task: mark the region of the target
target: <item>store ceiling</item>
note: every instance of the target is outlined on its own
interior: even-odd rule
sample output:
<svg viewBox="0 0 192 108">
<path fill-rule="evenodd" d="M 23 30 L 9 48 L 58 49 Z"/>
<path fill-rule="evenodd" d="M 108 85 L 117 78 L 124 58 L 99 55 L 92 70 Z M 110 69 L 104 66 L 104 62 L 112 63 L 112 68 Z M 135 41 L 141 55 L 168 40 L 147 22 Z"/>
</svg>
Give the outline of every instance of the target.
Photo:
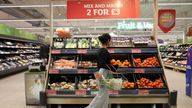
<svg viewBox="0 0 192 108">
<path fill-rule="evenodd" d="M 119 20 L 91 20 L 87 21 L 62 21 L 54 22 L 54 26 L 57 27 L 73 27 L 73 33 L 76 34 L 86 35 L 87 34 L 97 34 L 105 32 L 116 31 L 117 22 L 119 22 Z M 49 8 L 41 7 L 42 8 L 38 8 L 32 7 L 28 8 L 24 7 L 26 8 L 16 8 L 0 9 L 0 20 L 15 19 L 36 19 L 38 18 L 47 19 L 50 17 L 50 13 Z M 49 22 L 40 21 L 14 22 L 7 21 L 5 22 L 0 22 L 1 23 L 6 24 L 10 26 L 22 29 L 41 35 L 45 35 L 45 36 L 49 34 Z M 55 4 L 66 4 L 66 0 L 0 0 L 1 5 L 2 4 L 23 5 L 48 4 L 52 3 Z M 185 6 L 170 6 L 166 5 L 168 6 L 161 6 L 158 8 L 163 9 L 168 9 L 166 8 L 176 9 L 177 13 L 177 18 L 192 18 L 192 7 L 191 5 Z M 153 0 L 141 0 L 141 18 L 152 18 L 153 16 Z M 54 18 L 57 19 L 66 19 L 66 7 L 54 7 Z M 185 20 L 180 20 L 182 19 L 178 20 L 175 28 L 174 31 L 183 31 L 186 27 L 186 25 L 192 23 L 192 20 L 187 19 Z M 192 0 L 159 0 L 159 3 L 192 3 Z M 134 32 L 121 32 L 121 34 L 135 34 L 135 30 Z M 151 20 L 146 20 L 149 22 L 154 22 Z M 143 32 L 138 33 L 142 35 Z M 8 10 L 13 10 L 11 11 Z"/>
</svg>

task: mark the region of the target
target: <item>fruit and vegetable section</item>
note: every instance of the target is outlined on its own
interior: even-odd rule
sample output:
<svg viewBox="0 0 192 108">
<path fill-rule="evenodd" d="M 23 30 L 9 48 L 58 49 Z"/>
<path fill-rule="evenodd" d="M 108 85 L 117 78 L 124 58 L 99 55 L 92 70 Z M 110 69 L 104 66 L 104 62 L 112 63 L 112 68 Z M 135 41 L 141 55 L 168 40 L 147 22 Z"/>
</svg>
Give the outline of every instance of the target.
<svg viewBox="0 0 192 108">
<path fill-rule="evenodd" d="M 16 73 L 17 72 L 28 68 L 28 65 L 32 62 L 31 59 L 35 59 L 39 57 L 39 51 L 40 49 L 39 44 L 32 42 L 12 40 L 12 39 L 0 37 L 0 77 L 3 76 L 8 75 L 12 73 Z"/>
<path fill-rule="evenodd" d="M 51 53 L 52 55 L 52 62 L 49 70 L 47 92 L 48 98 L 55 97 L 59 96 L 64 98 L 68 96 L 77 97 L 93 97 L 97 93 L 99 89 L 98 82 L 95 80 L 94 73 L 98 71 L 97 66 L 97 51 L 100 46 L 100 44 L 97 38 L 77 38 L 69 39 L 57 38 L 53 38 L 53 44 Z M 118 72 L 117 74 L 114 74 L 114 78 L 110 79 L 109 82 L 114 80 L 116 78 L 122 78 L 123 80 L 121 86 L 116 90 L 109 90 L 110 96 L 125 96 L 136 95 L 144 96 L 157 95 L 168 96 L 169 92 L 161 62 L 160 62 L 157 48 L 154 41 L 149 37 L 130 38 L 124 37 L 117 37 L 112 39 L 113 42 L 109 51 L 112 56 L 111 65 L 119 65 Z"/>
<path fill-rule="evenodd" d="M 165 67 L 174 69 L 182 71 L 186 71 L 187 58 L 187 54 L 188 48 L 192 45 L 188 44 L 181 44 L 177 45 L 168 45 L 160 46 L 160 50 L 163 63 Z"/>
</svg>

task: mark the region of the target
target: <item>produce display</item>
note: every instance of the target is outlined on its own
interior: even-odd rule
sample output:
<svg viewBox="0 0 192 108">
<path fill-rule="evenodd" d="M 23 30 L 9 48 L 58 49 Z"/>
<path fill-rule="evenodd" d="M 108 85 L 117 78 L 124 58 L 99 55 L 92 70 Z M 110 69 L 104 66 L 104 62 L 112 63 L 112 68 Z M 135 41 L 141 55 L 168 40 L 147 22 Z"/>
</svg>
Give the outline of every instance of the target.
<svg viewBox="0 0 192 108">
<path fill-rule="evenodd" d="M 153 56 L 154 57 L 149 57 L 145 59 L 142 60 L 141 58 L 134 58 L 134 62 L 136 67 L 155 67 L 160 66 L 158 61 L 157 57 Z"/>
<path fill-rule="evenodd" d="M 122 61 L 113 59 L 111 61 L 112 66 L 113 65 L 119 65 L 119 67 L 131 67 L 131 63 L 127 60 Z"/>
<path fill-rule="evenodd" d="M 38 43 L 26 42 L 24 40 L 22 41 L 18 41 L 7 38 L 5 39 L 2 37 L 0 37 L 0 76 L 3 75 L 7 75 L 11 73 L 15 73 L 15 72 L 20 70 L 27 69 L 27 66 L 32 63 L 32 59 L 40 57 L 39 56 L 40 45 Z"/>
<path fill-rule="evenodd" d="M 75 60 L 68 60 L 64 59 L 60 59 L 56 61 L 54 61 L 53 66 L 54 69 L 73 69 L 77 67 L 77 62 L 76 64 Z"/>
<path fill-rule="evenodd" d="M 149 80 L 151 79 L 144 78 L 140 78 L 142 79 L 137 80 L 138 87 L 141 88 L 163 88 L 164 87 L 164 83 L 163 82 L 160 78 L 153 81 Z"/>
<path fill-rule="evenodd" d="M 62 38 L 58 38 L 54 39 L 53 43 L 53 47 L 56 48 L 61 49 L 59 48 L 64 48 L 64 43 Z"/>
<path fill-rule="evenodd" d="M 75 90 L 75 83 L 59 82 L 58 84 L 58 82 L 56 83 L 48 84 L 48 86 L 49 86 L 51 90 Z"/>
<path fill-rule="evenodd" d="M 79 99 L 79 103 L 81 101 L 81 97 L 88 99 L 96 94 L 100 88 L 100 84 L 103 85 L 104 83 L 109 91 L 110 96 L 110 100 L 116 99 L 120 99 L 118 101 L 126 102 L 120 98 L 125 98 L 138 97 L 140 103 L 143 100 L 150 103 L 151 99 L 153 98 L 162 100 L 161 96 L 169 95 L 168 85 L 167 85 L 163 69 L 161 64 L 161 60 L 159 60 L 158 50 L 154 40 L 150 36 L 146 37 L 128 37 L 125 36 L 121 37 L 112 37 L 111 48 L 108 49 L 111 54 L 112 59 L 110 61 L 111 65 L 117 66 L 117 72 L 110 72 L 109 76 L 104 81 L 102 75 L 98 72 L 97 63 L 97 52 L 100 45 L 98 38 L 88 37 L 76 37 L 69 39 L 63 39 L 64 48 L 60 49 L 53 49 L 53 52 L 57 50 L 60 53 L 52 53 L 52 64 L 51 68 L 48 73 L 48 83 L 47 94 L 47 99 L 55 98 L 56 99 L 66 99 L 76 104 L 78 104 L 71 99 L 65 96 L 70 96 L 74 99 Z M 61 84 L 62 79 L 64 74 L 66 76 L 65 83 Z M 152 98 L 146 101 L 146 96 L 147 97 Z M 166 100 L 166 102 L 168 98 L 162 99 Z M 180 55 L 178 52 L 176 55 Z M 63 85 L 67 84 L 66 87 Z"/>
<path fill-rule="evenodd" d="M 93 63 L 90 61 L 80 61 L 78 65 L 79 68 L 97 68 L 97 63 Z"/>
<path fill-rule="evenodd" d="M 66 48 L 77 48 L 77 39 L 67 39 L 67 41 L 65 47 Z"/>
<path fill-rule="evenodd" d="M 89 38 L 81 38 L 83 39 L 79 39 L 78 42 L 78 48 L 90 48 L 90 42 Z"/>
<path fill-rule="evenodd" d="M 57 35 L 61 38 L 71 38 L 71 36 L 70 29 L 68 28 L 57 28 L 56 31 Z"/>
<path fill-rule="evenodd" d="M 131 47 L 132 46 L 131 41 L 131 39 L 127 37 L 114 37 L 112 38 L 111 47 Z"/>
<path fill-rule="evenodd" d="M 187 52 L 188 48 L 192 45 L 188 44 L 179 44 L 175 45 L 164 45 L 160 46 L 161 56 L 165 67 L 173 68 L 174 69 L 184 71 L 186 70 L 187 58 Z"/>
<path fill-rule="evenodd" d="M 132 41 L 134 46 L 137 47 L 152 47 L 156 46 L 156 45 L 155 41 L 150 38 L 152 37 L 133 37 Z"/>
<path fill-rule="evenodd" d="M 94 48 L 100 48 L 101 47 L 101 43 L 100 43 L 98 38 L 92 38 L 91 41 L 91 47 Z"/>
<path fill-rule="evenodd" d="M 98 90 L 98 84 L 96 80 L 94 79 L 87 79 L 89 80 L 84 80 L 78 84 L 78 89 L 83 90 Z"/>
<path fill-rule="evenodd" d="M 124 81 L 123 80 L 122 87 L 123 88 L 136 88 L 136 86 L 134 82 Z"/>
</svg>

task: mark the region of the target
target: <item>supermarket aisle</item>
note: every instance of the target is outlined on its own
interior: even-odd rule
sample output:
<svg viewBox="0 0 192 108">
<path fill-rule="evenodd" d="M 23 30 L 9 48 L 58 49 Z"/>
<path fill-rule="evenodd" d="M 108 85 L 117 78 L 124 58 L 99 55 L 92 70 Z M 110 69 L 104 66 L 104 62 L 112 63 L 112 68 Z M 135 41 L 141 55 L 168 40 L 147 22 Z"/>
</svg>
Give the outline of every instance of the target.
<svg viewBox="0 0 192 108">
<path fill-rule="evenodd" d="M 24 73 L 22 73 L 2 79 L 0 79 L 0 97 L 1 95 L 0 106 L 3 108 L 37 108 L 39 107 L 32 106 L 28 106 L 26 107 L 25 103 L 24 80 Z M 182 73 L 169 70 L 166 70 L 166 75 L 168 80 L 169 86 L 171 90 L 178 90 L 178 107 L 176 108 L 189 108 L 191 105 L 192 107 L 192 98 L 187 97 L 185 94 L 185 74 Z"/>
<path fill-rule="evenodd" d="M 37 107 L 26 107 L 25 102 L 25 93 L 24 89 L 25 91 L 24 82 L 24 73 L 20 73 L 6 78 L 0 79 L 0 95 L 1 99 L 0 100 L 0 104 L 1 108 L 39 108 Z"/>
<path fill-rule="evenodd" d="M 178 107 L 176 108 L 190 108 L 192 105 L 192 98 L 189 97 L 185 95 L 185 74 L 180 72 L 176 72 L 168 69 L 166 70 L 165 71 L 165 72 L 168 82 L 170 90 L 177 90 L 178 92 L 178 102 L 177 100 Z"/>
</svg>

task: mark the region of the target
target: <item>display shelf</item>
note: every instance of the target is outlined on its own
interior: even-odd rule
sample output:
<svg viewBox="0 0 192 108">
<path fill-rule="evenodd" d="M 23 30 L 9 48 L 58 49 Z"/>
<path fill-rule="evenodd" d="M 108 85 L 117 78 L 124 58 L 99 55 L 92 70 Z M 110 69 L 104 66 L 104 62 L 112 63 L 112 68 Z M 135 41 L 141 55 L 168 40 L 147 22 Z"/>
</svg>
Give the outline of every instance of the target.
<svg viewBox="0 0 192 108">
<path fill-rule="evenodd" d="M 21 70 L 26 70 L 28 67 L 28 65 L 22 65 L 20 66 L 13 67 L 9 68 L 6 68 L 2 70 L 0 70 L 0 78 L 4 76 L 6 76 L 10 74 L 14 74 L 15 73 L 23 71 Z"/>
<path fill-rule="evenodd" d="M 118 53 L 116 54 L 123 53 L 156 53 L 158 52 L 157 48 L 120 48 L 122 49 L 118 48 L 112 48 L 108 50 L 110 53 Z M 97 49 L 54 49 L 50 52 L 53 54 L 95 54 L 97 51 Z"/>
<path fill-rule="evenodd" d="M 10 38 L 6 37 L 1 37 L 0 35 L 0 59 L 1 57 L 0 64 L 0 77 L 2 77 L 13 74 L 19 72 L 23 71 L 21 70 L 26 70 L 31 61 L 29 60 L 32 59 L 37 58 L 39 57 L 40 49 L 39 45 L 43 45 L 43 43 L 39 43 L 35 41 L 30 41 L 23 39 L 15 39 L 14 37 Z"/>
<path fill-rule="evenodd" d="M 0 48 L 10 48 L 10 49 L 12 48 L 15 49 L 13 48 L 18 49 L 40 49 L 40 47 L 25 47 L 13 46 L 4 46 L 0 45 Z"/>
<path fill-rule="evenodd" d="M 9 53 L 0 53 L 1 55 L 5 55 L 3 54 L 7 55 L 11 54 L 9 55 L 18 54 L 31 54 L 40 53 L 38 52 L 16 52 L 12 53 L 8 52 Z"/>
<path fill-rule="evenodd" d="M 98 71 L 98 69 L 50 69 L 49 72 L 49 74 L 92 74 Z M 124 73 L 122 74 L 133 73 L 162 73 L 163 71 L 163 69 L 161 68 L 120 68 L 119 67 L 118 72 Z"/>
<path fill-rule="evenodd" d="M 171 68 L 177 70 L 186 71 L 186 68 L 185 67 L 181 67 L 173 65 L 168 64 L 164 64 L 165 67 Z"/>
<path fill-rule="evenodd" d="M 119 47 L 109 48 L 108 50 L 111 54 L 116 63 L 118 59 L 122 64 L 126 59 L 132 66 L 122 67 L 118 68 L 117 72 L 128 79 L 132 83 L 134 83 L 134 88 L 126 88 L 122 85 L 122 90 L 109 90 L 110 98 L 115 104 L 114 100 L 118 99 L 121 104 L 121 102 L 130 103 L 123 101 L 128 100 L 134 97 L 138 98 L 137 103 L 153 103 L 150 99 L 156 99 L 157 99 L 159 103 L 168 102 L 169 92 L 168 86 L 165 77 L 164 72 L 161 61 L 159 57 L 157 47 L 146 47 L 139 46 L 135 47 L 123 47 L 125 48 Z M 66 103 L 60 101 L 63 100 L 68 101 L 72 101 L 81 97 L 85 99 L 89 103 L 92 98 L 97 94 L 98 90 L 89 90 L 92 86 L 88 84 L 86 90 L 81 90 L 83 81 L 94 80 L 94 73 L 99 70 L 95 68 L 78 68 L 80 61 L 88 61 L 92 63 L 96 63 L 94 58 L 97 53 L 98 49 L 91 49 L 93 48 L 85 49 L 81 49 L 73 48 L 69 49 L 65 48 L 56 49 L 52 47 L 51 52 L 52 56 L 50 68 L 48 72 L 48 78 L 47 87 L 46 91 L 47 99 L 46 98 L 48 104 L 58 104 L 56 103 L 65 104 L 78 104 L 78 102 L 70 102 Z M 143 81 L 137 82 L 140 80 L 143 78 L 147 78 L 151 83 L 156 83 L 156 80 L 162 80 L 163 86 L 157 86 L 161 84 L 160 83 L 155 86 L 148 86 L 146 89 L 144 85 L 143 87 L 137 84 Z M 62 90 L 61 86 L 65 87 L 61 84 L 66 84 L 72 86 L 73 90 Z M 140 62 L 135 62 L 136 59 L 140 59 Z M 59 68 L 63 66 L 67 68 Z M 66 69 L 71 67 L 73 69 Z M 119 77 L 121 77 L 121 75 L 116 76 Z M 151 98 L 146 100 L 146 98 Z M 124 100 L 120 100 L 123 98 Z M 153 78 L 151 77 L 156 76 Z M 67 88 L 70 89 L 72 88 Z"/>
<path fill-rule="evenodd" d="M 112 95 L 124 96 L 127 95 L 125 96 L 134 95 L 141 95 L 145 94 L 148 95 L 152 94 L 150 95 L 155 94 L 168 94 L 168 90 L 166 89 L 128 89 L 126 90 L 109 90 L 109 94 Z M 57 90 L 59 91 L 55 90 L 47 90 L 47 94 L 50 95 L 59 95 L 74 96 L 92 96 L 97 94 L 99 92 L 96 90 Z"/>
</svg>

